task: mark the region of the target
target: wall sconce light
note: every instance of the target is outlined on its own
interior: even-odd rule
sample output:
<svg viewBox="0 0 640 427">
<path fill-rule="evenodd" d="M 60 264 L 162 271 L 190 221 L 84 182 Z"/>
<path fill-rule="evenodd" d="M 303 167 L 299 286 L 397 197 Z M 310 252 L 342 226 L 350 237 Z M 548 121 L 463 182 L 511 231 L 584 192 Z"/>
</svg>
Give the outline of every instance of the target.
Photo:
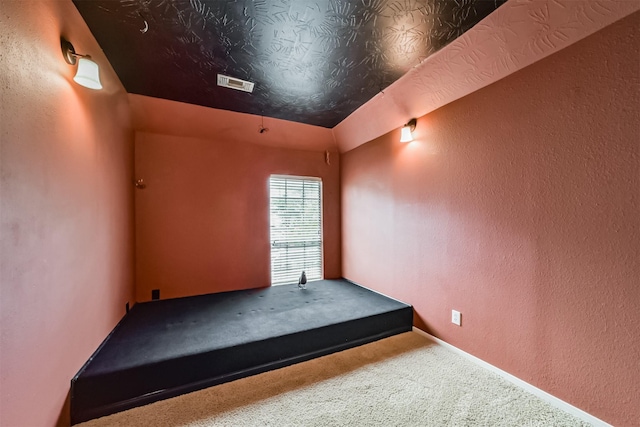
<svg viewBox="0 0 640 427">
<path fill-rule="evenodd" d="M 413 137 L 412 133 L 415 129 L 417 124 L 417 119 L 413 118 L 406 124 L 405 124 L 401 130 L 401 135 L 400 142 L 409 142 L 413 141 Z"/>
<path fill-rule="evenodd" d="M 99 76 L 99 69 L 98 64 L 91 60 L 90 55 L 85 55 L 77 54 L 72 44 L 68 41 L 64 39 L 61 39 L 62 52 L 66 62 L 71 65 L 78 65 L 77 72 L 73 79 L 77 83 L 85 87 L 92 89 L 103 89 Z"/>
</svg>

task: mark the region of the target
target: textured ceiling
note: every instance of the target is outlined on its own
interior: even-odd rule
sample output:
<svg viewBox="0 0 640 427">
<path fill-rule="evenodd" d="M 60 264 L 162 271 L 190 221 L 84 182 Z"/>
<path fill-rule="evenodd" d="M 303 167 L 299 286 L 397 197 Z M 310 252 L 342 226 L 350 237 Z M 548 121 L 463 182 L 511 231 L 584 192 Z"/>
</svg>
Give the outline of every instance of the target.
<svg viewBox="0 0 640 427">
<path fill-rule="evenodd" d="M 373 97 L 429 56 L 462 35 L 507 0 L 254 0 L 73 0 L 128 92 L 132 93 L 221 109 L 260 115 L 332 128 Z M 256 82 L 254 93 L 250 94 L 216 86 L 217 73 Z"/>
</svg>

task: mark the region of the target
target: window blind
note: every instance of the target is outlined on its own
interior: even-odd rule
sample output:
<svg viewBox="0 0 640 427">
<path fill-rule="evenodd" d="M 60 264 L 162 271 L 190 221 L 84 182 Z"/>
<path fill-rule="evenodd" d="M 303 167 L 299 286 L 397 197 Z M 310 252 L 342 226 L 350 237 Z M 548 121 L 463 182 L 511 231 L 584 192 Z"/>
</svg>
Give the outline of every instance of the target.
<svg viewBox="0 0 640 427">
<path fill-rule="evenodd" d="M 305 271 L 308 281 L 322 279 L 322 183 L 319 178 L 284 176 L 273 175 L 269 179 L 270 201 L 271 278 L 272 285 L 297 283 L 302 271 Z"/>
</svg>

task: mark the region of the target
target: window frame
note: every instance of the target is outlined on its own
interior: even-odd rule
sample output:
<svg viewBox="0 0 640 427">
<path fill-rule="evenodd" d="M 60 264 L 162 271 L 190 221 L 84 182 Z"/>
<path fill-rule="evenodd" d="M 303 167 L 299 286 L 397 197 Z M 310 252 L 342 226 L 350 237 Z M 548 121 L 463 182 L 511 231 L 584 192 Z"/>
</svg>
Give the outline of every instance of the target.
<svg viewBox="0 0 640 427">
<path fill-rule="evenodd" d="M 319 186 L 318 190 L 319 214 L 319 254 L 320 258 L 319 263 L 319 276 L 310 275 L 308 271 L 305 270 L 309 281 L 314 280 L 324 280 L 324 208 L 323 181 L 321 177 L 283 174 L 271 174 L 267 180 L 268 199 L 269 223 L 269 245 L 270 249 L 269 254 L 270 286 L 277 286 L 295 283 L 291 281 L 281 282 L 274 283 L 274 262 L 273 255 L 274 243 L 272 233 L 272 179 L 284 180 L 309 181 L 316 182 Z M 297 273 L 296 282 L 302 270 Z"/>
</svg>

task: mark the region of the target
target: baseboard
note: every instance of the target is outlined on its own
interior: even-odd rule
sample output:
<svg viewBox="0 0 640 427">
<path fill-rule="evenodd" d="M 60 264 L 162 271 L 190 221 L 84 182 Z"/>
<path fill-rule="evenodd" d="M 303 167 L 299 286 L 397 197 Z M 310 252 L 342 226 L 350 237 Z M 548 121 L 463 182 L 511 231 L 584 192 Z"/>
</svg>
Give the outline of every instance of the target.
<svg viewBox="0 0 640 427">
<path fill-rule="evenodd" d="M 414 326 L 413 331 L 442 346 L 462 356 L 480 366 L 499 375 L 508 381 L 532 394 L 553 406 L 597 427 L 612 427 L 611 425 L 580 409 L 540 389 L 490 364 L 450 344 L 440 339 L 435 337 L 420 329 Z"/>
<path fill-rule="evenodd" d="M 354 285 L 362 288 L 366 290 L 374 293 L 384 297 L 388 299 L 393 300 L 400 303 L 411 306 L 412 305 L 406 302 L 405 302 L 378 291 L 371 288 L 369 288 L 363 285 L 349 279 L 342 277 L 341 279 L 346 281 Z"/>
</svg>

